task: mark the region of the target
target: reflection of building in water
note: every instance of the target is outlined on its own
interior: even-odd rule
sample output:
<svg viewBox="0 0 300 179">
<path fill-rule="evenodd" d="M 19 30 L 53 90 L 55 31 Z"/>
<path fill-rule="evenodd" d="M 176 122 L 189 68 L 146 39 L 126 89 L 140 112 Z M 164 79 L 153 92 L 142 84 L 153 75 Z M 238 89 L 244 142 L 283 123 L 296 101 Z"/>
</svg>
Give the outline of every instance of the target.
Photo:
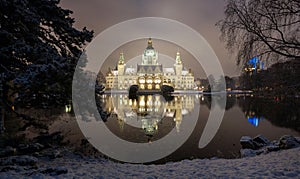
<svg viewBox="0 0 300 179">
<path fill-rule="evenodd" d="M 258 126 L 260 121 L 263 120 L 263 117 L 257 117 L 255 114 L 255 112 L 251 111 L 247 112 L 245 112 L 247 119 L 249 123 L 256 127 Z"/>
<path fill-rule="evenodd" d="M 166 116 L 171 117 L 173 117 L 176 124 L 176 128 L 179 133 L 180 125 L 182 120 L 182 116 L 187 114 L 191 112 L 194 108 L 194 102 L 195 96 L 191 95 L 185 95 L 183 96 L 175 96 L 173 100 L 166 103 L 165 112 L 166 112 Z"/>
<path fill-rule="evenodd" d="M 174 96 L 174 100 L 166 102 L 162 95 L 143 95 L 138 97 L 138 99 L 130 99 L 125 95 L 115 95 L 111 96 L 105 96 L 106 100 L 105 105 L 106 110 L 113 113 L 117 114 L 119 124 L 122 131 L 124 124 L 130 120 L 136 120 L 142 122 L 140 127 L 144 130 L 145 134 L 150 136 L 154 134 L 158 130 L 159 126 L 159 122 L 165 117 L 169 117 L 173 118 L 176 125 L 176 130 L 179 132 L 183 116 L 191 112 L 194 108 L 194 104 L 195 96 L 191 95 L 178 96 Z"/>
<path fill-rule="evenodd" d="M 128 89 L 132 85 L 138 85 L 140 90 L 160 90 L 162 84 L 167 84 L 172 86 L 176 89 L 182 89 L 186 90 L 190 89 L 194 89 L 195 86 L 194 81 L 194 77 L 190 69 L 189 71 L 184 69 L 182 60 L 179 52 L 177 52 L 174 67 L 168 68 L 163 68 L 162 64 L 158 64 L 158 53 L 153 47 L 151 37 L 148 41 L 148 45 L 144 52 L 142 56 L 142 60 L 141 64 L 137 64 L 137 68 L 130 67 L 126 67 L 123 53 L 121 53 L 117 67 L 115 70 L 109 70 L 106 76 L 106 89 Z"/>
</svg>

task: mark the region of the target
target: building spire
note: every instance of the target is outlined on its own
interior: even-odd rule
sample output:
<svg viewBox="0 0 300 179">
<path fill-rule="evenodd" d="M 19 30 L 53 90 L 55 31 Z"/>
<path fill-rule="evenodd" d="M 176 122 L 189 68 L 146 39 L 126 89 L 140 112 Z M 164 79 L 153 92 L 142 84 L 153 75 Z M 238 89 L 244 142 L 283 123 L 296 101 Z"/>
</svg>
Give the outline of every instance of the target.
<svg viewBox="0 0 300 179">
<path fill-rule="evenodd" d="M 124 55 L 122 51 L 120 54 L 119 61 L 119 63 L 117 64 L 122 65 L 124 64 Z"/>
<path fill-rule="evenodd" d="M 152 39 L 150 37 L 148 40 L 148 44 L 147 49 L 153 49 L 152 43 Z"/>
<path fill-rule="evenodd" d="M 176 59 L 176 64 L 182 64 L 182 61 L 180 56 L 180 52 L 178 51 L 177 50 Z"/>
</svg>

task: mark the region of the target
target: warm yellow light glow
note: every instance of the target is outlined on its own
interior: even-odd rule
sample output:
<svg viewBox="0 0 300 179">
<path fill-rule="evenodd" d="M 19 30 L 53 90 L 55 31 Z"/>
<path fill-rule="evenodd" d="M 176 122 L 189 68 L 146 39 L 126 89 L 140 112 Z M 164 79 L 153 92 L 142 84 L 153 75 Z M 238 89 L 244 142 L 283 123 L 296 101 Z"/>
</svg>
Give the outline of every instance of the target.
<svg viewBox="0 0 300 179">
<path fill-rule="evenodd" d="M 152 102 L 152 95 L 148 95 L 147 98 L 147 100 L 151 100 Z"/>
<path fill-rule="evenodd" d="M 158 76 L 156 79 L 155 77 L 154 83 L 158 84 L 161 83 L 161 80 Z"/>
<path fill-rule="evenodd" d="M 152 83 L 153 82 L 151 78 L 148 78 L 146 82 L 148 83 Z"/>
<path fill-rule="evenodd" d="M 145 101 L 144 96 L 141 96 L 139 103 L 139 106 L 143 106 L 144 108 L 145 104 Z"/>
<path fill-rule="evenodd" d="M 142 107 L 142 108 L 137 109 L 140 111 L 138 112 L 145 112 L 145 108 Z"/>
<path fill-rule="evenodd" d="M 145 84 L 145 77 L 144 79 L 143 77 L 139 79 L 139 83 L 143 84 L 144 82 Z"/>
<path fill-rule="evenodd" d="M 65 112 L 69 113 L 70 111 L 71 113 L 71 104 L 67 104 L 69 105 L 65 105 Z"/>
<path fill-rule="evenodd" d="M 152 84 L 148 84 L 147 88 L 150 89 L 152 89 Z"/>
<path fill-rule="evenodd" d="M 129 99 L 129 105 L 132 106 L 132 99 Z"/>
</svg>

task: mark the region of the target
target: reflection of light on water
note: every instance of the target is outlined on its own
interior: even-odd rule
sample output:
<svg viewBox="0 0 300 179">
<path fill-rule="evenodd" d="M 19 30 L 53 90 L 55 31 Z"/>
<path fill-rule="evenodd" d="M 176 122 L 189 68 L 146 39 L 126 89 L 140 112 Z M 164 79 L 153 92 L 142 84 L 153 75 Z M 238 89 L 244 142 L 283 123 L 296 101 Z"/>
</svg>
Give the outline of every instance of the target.
<svg viewBox="0 0 300 179">
<path fill-rule="evenodd" d="M 112 112 L 116 114 L 121 129 L 123 130 L 125 123 L 132 126 L 143 129 L 146 135 L 152 135 L 159 129 L 158 123 L 165 117 L 173 118 L 174 124 L 175 122 L 177 132 L 179 132 L 180 127 L 183 116 L 188 114 L 194 110 L 196 100 L 194 95 L 184 95 L 174 96 L 174 100 L 166 102 L 163 96 L 159 95 L 142 95 L 135 99 L 129 99 L 127 95 L 114 95 L 110 96 L 105 96 L 105 106 L 106 110 L 111 111 L 111 109 L 115 109 Z"/>
<path fill-rule="evenodd" d="M 126 112 L 125 115 L 125 117 L 130 118 L 132 118 L 136 116 L 136 114 L 132 111 L 128 112 Z"/>
<path fill-rule="evenodd" d="M 189 113 L 187 109 L 182 109 L 182 113 L 180 114 L 185 115 Z"/>
<path fill-rule="evenodd" d="M 144 107 L 145 105 L 145 101 L 144 96 L 141 96 L 139 99 L 139 106 Z"/>
<path fill-rule="evenodd" d="M 203 95 L 201 98 L 201 101 L 204 101 L 205 100 Z"/>
<path fill-rule="evenodd" d="M 259 123 L 263 118 L 264 117 L 259 117 L 257 116 L 255 111 L 245 111 L 245 116 L 246 116 L 249 123 L 256 127 L 260 124 Z"/>
<path fill-rule="evenodd" d="M 167 117 L 173 117 L 175 113 L 176 112 L 166 112 L 165 115 Z"/>
<path fill-rule="evenodd" d="M 156 119 L 158 120 L 153 119 L 155 120 L 151 119 L 142 119 L 142 129 L 144 130 L 146 135 L 153 135 L 158 129 L 158 122 L 161 120 Z"/>
<path fill-rule="evenodd" d="M 263 119 L 255 116 L 251 117 L 248 116 L 248 122 L 252 124 L 253 126 L 257 127 L 259 124 L 260 120 L 261 120 Z"/>
<path fill-rule="evenodd" d="M 132 106 L 132 99 L 129 100 L 129 105 Z"/>
</svg>

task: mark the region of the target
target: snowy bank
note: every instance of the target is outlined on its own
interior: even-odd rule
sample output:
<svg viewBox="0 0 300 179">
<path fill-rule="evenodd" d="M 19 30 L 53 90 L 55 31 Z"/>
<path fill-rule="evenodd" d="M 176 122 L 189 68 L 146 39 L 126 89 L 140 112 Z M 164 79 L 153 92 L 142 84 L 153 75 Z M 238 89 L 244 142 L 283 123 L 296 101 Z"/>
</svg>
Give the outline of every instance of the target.
<svg viewBox="0 0 300 179">
<path fill-rule="evenodd" d="M 36 157 L 36 159 L 26 156 L 19 156 L 23 165 L 8 165 L 0 167 L 0 178 L 19 178 L 23 177 L 38 178 L 52 178 L 50 177 L 59 178 L 168 178 L 200 178 L 231 177 L 235 178 L 256 177 L 272 178 L 293 177 L 300 178 L 300 147 L 292 149 L 278 151 L 253 157 L 249 157 L 238 159 L 206 159 L 184 160 L 179 162 L 169 163 L 161 165 L 125 164 L 117 163 L 103 158 L 81 157 L 70 152 L 68 150 L 62 151 L 62 157 L 49 160 L 49 158 L 41 157 Z M 9 157 L 1 159 L 6 161 L 17 160 L 13 155 L 14 159 Z M 28 165 L 24 161 L 29 160 Z"/>
</svg>

